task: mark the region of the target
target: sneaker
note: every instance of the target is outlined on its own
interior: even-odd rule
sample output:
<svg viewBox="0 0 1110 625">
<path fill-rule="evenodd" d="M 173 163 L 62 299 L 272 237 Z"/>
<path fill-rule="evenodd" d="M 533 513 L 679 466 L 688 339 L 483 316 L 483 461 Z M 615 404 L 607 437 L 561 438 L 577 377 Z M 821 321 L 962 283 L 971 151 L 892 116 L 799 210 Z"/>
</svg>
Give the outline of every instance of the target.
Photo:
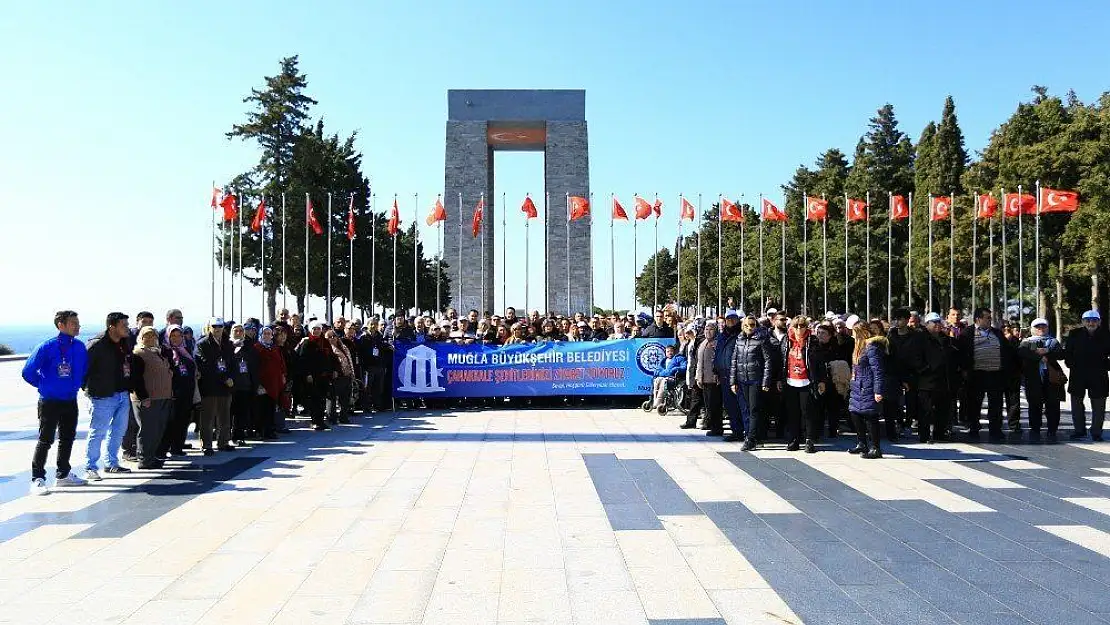
<svg viewBox="0 0 1110 625">
<path fill-rule="evenodd" d="M 138 456 L 134 453 L 128 452 L 124 452 L 122 455 L 122 460 L 130 462 L 138 462 Z"/>
<path fill-rule="evenodd" d="M 71 472 L 66 476 L 56 480 L 56 487 L 72 487 L 83 486 L 87 484 L 87 481 L 75 475 L 75 474 Z"/>
<path fill-rule="evenodd" d="M 791 442 L 786 446 L 786 450 L 791 452 L 799 450 L 800 446 L 797 440 Z"/>
<path fill-rule="evenodd" d="M 85 479 L 90 482 L 95 481 L 100 481 L 103 479 L 97 470 L 87 469 L 85 472 Z"/>
<path fill-rule="evenodd" d="M 36 478 L 31 481 L 29 492 L 31 495 L 38 496 L 47 495 L 49 492 L 45 479 L 41 478 Z"/>
<path fill-rule="evenodd" d="M 805 450 L 804 448 L 805 453 L 810 454 L 816 453 L 816 448 L 814 442 L 811 440 L 806 440 L 805 445 Z"/>
<path fill-rule="evenodd" d="M 752 451 L 756 448 L 756 444 L 755 440 L 751 438 L 746 438 L 741 448 L 741 451 Z"/>
<path fill-rule="evenodd" d="M 132 472 L 131 469 L 125 467 L 119 466 L 110 466 L 105 469 L 105 473 L 114 474 L 127 474 Z"/>
</svg>

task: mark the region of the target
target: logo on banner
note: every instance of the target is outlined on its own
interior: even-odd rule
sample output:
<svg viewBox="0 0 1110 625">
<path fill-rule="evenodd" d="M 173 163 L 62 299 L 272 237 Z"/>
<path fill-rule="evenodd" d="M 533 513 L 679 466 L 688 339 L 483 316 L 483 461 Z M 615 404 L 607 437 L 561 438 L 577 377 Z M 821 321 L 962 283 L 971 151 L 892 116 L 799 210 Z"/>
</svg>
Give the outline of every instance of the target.
<svg viewBox="0 0 1110 625">
<path fill-rule="evenodd" d="M 424 345 L 420 345 L 409 350 L 397 368 L 397 374 L 401 385 L 398 390 L 415 393 L 444 392 L 446 389 L 439 385 L 439 379 L 443 374 L 442 369 L 438 369 L 437 354 L 435 350 Z"/>
<path fill-rule="evenodd" d="M 666 357 L 665 348 L 661 345 L 657 343 L 650 343 L 643 346 L 637 351 L 636 360 L 638 366 L 642 372 L 654 376 L 662 367 Z"/>
</svg>

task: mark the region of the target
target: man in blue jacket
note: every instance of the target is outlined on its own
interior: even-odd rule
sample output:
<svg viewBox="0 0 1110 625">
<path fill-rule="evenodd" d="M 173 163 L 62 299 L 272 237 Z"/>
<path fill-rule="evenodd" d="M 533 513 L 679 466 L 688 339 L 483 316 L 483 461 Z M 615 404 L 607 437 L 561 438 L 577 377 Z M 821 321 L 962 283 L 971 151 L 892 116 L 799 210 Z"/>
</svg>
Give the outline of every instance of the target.
<svg viewBox="0 0 1110 625">
<path fill-rule="evenodd" d="M 71 473 L 70 458 L 78 421 L 77 394 L 83 382 L 87 366 L 87 353 L 84 343 L 76 338 L 80 331 L 78 313 L 67 310 L 56 313 L 54 321 L 59 334 L 36 347 L 24 365 L 22 372 L 23 379 L 38 390 L 39 398 L 37 407 L 39 423 L 38 440 L 32 460 L 32 480 L 29 493 L 42 496 L 49 492 L 45 479 L 45 466 L 49 450 L 57 433 L 58 442 L 56 486 L 77 486 L 86 484 L 85 480 Z"/>
</svg>

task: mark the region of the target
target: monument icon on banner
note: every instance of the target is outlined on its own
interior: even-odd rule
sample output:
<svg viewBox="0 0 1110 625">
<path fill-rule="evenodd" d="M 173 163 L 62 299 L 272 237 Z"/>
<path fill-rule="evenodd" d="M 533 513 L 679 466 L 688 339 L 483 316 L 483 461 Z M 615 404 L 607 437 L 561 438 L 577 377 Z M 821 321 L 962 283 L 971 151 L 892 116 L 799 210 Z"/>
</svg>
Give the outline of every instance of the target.
<svg viewBox="0 0 1110 625">
<path fill-rule="evenodd" d="M 425 393 L 442 392 L 447 389 L 439 385 L 439 378 L 443 375 L 442 370 L 438 368 L 437 355 L 435 350 L 424 345 L 420 345 L 409 350 L 397 369 L 397 374 L 401 385 L 397 390 L 414 393 Z"/>
</svg>

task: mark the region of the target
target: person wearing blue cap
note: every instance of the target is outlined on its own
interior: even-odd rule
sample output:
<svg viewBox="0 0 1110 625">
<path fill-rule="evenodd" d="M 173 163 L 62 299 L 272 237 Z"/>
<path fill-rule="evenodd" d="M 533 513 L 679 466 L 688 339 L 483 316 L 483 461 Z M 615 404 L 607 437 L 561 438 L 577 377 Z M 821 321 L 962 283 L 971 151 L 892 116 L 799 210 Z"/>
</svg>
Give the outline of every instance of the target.
<svg viewBox="0 0 1110 625">
<path fill-rule="evenodd" d="M 1091 439 L 1097 442 L 1102 441 L 1106 402 L 1110 385 L 1107 375 L 1110 359 L 1110 336 L 1101 326 L 1101 316 L 1097 310 L 1089 310 L 1082 314 L 1082 326 L 1070 331 L 1065 342 L 1065 362 L 1071 374 L 1068 392 L 1070 396 L 1073 425 L 1072 441 L 1087 437 L 1086 411 L 1084 401 L 1085 395 L 1090 397 L 1092 414 L 1090 430 Z"/>
<path fill-rule="evenodd" d="M 714 361 L 714 369 L 720 382 L 723 409 L 728 418 L 731 432 L 727 440 L 734 442 L 744 440 L 745 436 L 746 420 L 742 421 L 738 399 L 730 383 L 734 349 L 740 332 L 740 317 L 737 311 L 730 309 L 725 312 L 723 327 L 717 339 Z"/>
</svg>

